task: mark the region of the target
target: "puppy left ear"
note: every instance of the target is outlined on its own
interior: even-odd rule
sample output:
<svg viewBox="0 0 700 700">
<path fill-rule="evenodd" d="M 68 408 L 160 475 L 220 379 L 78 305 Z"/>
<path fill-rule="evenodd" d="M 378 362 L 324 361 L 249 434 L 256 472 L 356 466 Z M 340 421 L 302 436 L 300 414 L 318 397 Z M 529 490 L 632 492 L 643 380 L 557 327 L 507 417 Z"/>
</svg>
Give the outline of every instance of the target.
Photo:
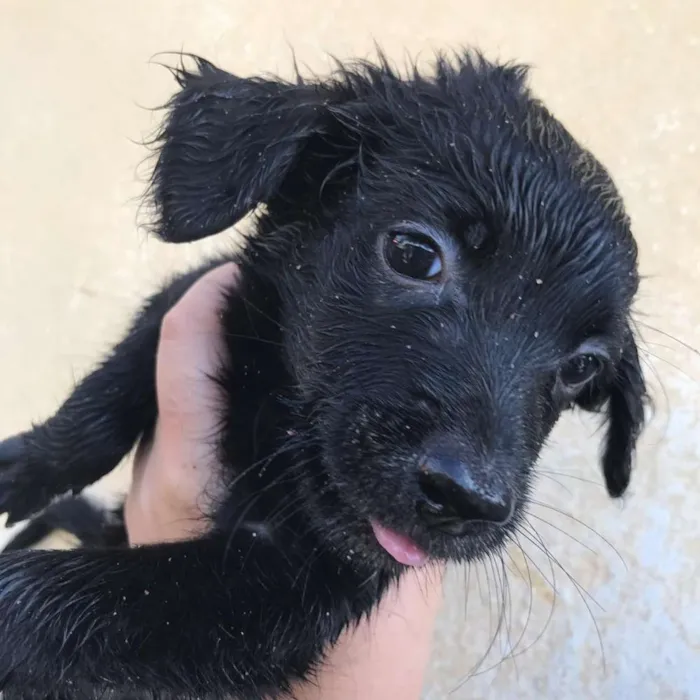
<svg viewBox="0 0 700 700">
<path fill-rule="evenodd" d="M 576 402 L 581 408 L 592 411 L 605 404 L 607 423 L 607 432 L 602 459 L 602 468 L 608 494 L 614 498 L 622 497 L 630 482 L 633 461 L 637 440 L 645 423 L 645 409 L 648 395 L 639 357 L 637 345 L 632 330 L 629 329 L 626 343 L 613 375 L 608 382 L 583 394 Z"/>
</svg>

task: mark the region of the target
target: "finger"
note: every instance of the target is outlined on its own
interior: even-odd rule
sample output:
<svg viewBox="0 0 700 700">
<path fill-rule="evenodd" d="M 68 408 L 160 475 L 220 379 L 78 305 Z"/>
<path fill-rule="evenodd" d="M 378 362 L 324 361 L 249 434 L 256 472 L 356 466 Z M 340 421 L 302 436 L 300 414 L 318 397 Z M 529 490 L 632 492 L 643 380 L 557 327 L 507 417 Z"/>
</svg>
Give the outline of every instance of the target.
<svg viewBox="0 0 700 700">
<path fill-rule="evenodd" d="M 216 406 L 219 396 L 218 386 L 210 378 L 219 371 L 225 355 L 221 318 L 227 292 L 235 287 L 238 277 L 238 267 L 231 262 L 215 269 L 199 279 L 165 317 L 162 324 L 158 354 L 156 377 L 160 421 L 165 432 L 182 431 L 187 438 L 196 439 L 216 421 Z"/>
<path fill-rule="evenodd" d="M 215 374 L 223 361 L 223 336 L 221 326 L 221 315 L 227 292 L 236 286 L 238 270 L 234 264 L 225 264 L 199 279 L 167 315 L 162 324 L 157 360 L 157 389 L 159 416 L 153 440 L 140 446 L 134 459 L 132 484 L 126 503 L 127 528 L 132 541 L 163 537 L 164 528 L 179 533 L 181 521 L 200 515 L 199 500 L 208 489 L 217 490 L 210 482 L 217 472 L 216 435 L 219 418 L 219 386 L 209 378 Z"/>
</svg>

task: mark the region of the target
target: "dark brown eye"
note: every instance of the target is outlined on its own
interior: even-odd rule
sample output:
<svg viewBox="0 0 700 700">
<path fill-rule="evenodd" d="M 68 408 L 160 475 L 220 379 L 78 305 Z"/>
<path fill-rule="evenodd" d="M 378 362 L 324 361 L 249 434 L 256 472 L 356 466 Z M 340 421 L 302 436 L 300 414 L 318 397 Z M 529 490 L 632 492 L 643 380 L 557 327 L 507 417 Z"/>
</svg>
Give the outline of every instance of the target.
<svg viewBox="0 0 700 700">
<path fill-rule="evenodd" d="M 439 278 L 443 269 L 443 261 L 439 250 L 436 244 L 428 238 L 418 234 L 398 233 L 390 233 L 385 248 L 385 257 L 388 264 L 398 274 L 418 280 L 433 281 Z"/>
<path fill-rule="evenodd" d="M 597 376 L 603 370 L 603 362 L 601 358 L 593 354 L 580 354 L 568 361 L 560 370 L 559 376 L 560 380 L 565 387 L 570 390 L 575 390 L 581 388 Z"/>
</svg>

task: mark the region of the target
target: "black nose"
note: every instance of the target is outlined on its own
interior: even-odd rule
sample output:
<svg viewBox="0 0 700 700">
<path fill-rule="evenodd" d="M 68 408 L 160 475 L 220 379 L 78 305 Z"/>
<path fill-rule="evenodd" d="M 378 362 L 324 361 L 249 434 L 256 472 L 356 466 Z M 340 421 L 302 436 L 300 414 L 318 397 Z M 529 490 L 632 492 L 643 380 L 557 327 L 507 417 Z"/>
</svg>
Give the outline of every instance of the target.
<svg viewBox="0 0 700 700">
<path fill-rule="evenodd" d="M 478 482 L 485 481 L 471 474 L 468 466 L 455 457 L 434 455 L 423 460 L 420 469 L 419 484 L 424 498 L 418 504 L 418 513 L 429 528 L 439 530 L 452 535 L 462 535 L 466 533 L 470 524 L 478 522 L 504 525 L 510 519 L 513 509 L 513 498 L 507 488 Z"/>
</svg>

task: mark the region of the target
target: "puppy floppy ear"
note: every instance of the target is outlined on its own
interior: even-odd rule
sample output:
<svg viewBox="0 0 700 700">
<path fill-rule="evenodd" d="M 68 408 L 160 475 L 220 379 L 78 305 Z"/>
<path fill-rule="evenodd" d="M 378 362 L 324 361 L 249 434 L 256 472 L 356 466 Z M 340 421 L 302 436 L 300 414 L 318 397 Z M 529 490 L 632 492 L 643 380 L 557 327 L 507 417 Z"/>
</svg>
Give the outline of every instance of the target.
<svg viewBox="0 0 700 700">
<path fill-rule="evenodd" d="M 152 227 L 157 236 L 168 242 L 189 242 L 220 232 L 242 218 L 259 204 L 265 202 L 277 192 L 310 136 L 318 131 L 320 99 L 310 86 L 273 80 L 240 78 L 219 69 L 203 59 L 195 58 L 196 68 L 192 72 L 182 67 L 172 70 L 182 90 L 168 103 L 164 126 L 154 142 L 157 158 L 152 177 L 150 197 L 156 216 Z"/>
<path fill-rule="evenodd" d="M 577 404 L 582 408 L 593 411 L 604 405 L 607 413 L 607 433 L 602 458 L 602 466 L 607 490 L 611 497 L 617 498 L 623 495 L 629 485 L 636 443 L 645 422 L 645 410 L 648 394 L 633 333 L 629 328 L 623 352 L 612 377 L 605 383 L 585 393 L 577 399 Z"/>
</svg>

